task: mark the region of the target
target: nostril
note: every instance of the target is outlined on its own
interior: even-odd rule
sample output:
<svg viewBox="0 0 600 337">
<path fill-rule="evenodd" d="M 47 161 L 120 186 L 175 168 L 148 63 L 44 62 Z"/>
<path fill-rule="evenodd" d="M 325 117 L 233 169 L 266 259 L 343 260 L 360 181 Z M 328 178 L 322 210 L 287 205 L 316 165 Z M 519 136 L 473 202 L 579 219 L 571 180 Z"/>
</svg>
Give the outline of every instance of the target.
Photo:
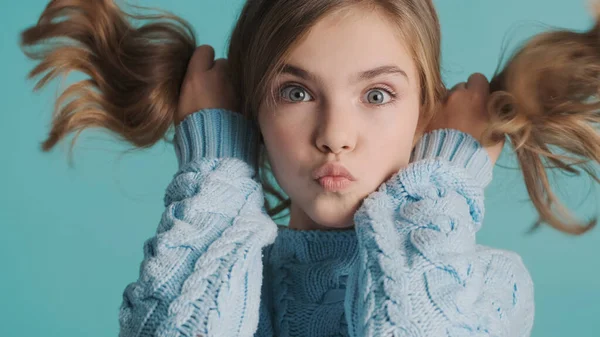
<svg viewBox="0 0 600 337">
<path fill-rule="evenodd" d="M 322 151 L 325 152 L 333 152 L 331 148 L 330 147 L 326 145 L 322 145 L 321 148 Z"/>
</svg>

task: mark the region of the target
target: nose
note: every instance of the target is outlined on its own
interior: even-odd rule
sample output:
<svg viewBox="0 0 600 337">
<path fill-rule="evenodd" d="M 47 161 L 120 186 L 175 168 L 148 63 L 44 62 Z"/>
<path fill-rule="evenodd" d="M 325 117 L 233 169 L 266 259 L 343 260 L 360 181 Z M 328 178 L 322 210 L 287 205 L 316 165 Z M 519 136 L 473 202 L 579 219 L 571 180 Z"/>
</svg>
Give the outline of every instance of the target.
<svg viewBox="0 0 600 337">
<path fill-rule="evenodd" d="M 318 149 L 324 153 L 332 153 L 337 155 L 345 152 L 349 152 L 353 151 L 356 145 L 358 131 L 358 127 L 352 116 L 352 107 L 339 105 L 335 106 L 331 104 L 323 108 L 319 115 L 317 132 L 315 144 Z"/>
</svg>

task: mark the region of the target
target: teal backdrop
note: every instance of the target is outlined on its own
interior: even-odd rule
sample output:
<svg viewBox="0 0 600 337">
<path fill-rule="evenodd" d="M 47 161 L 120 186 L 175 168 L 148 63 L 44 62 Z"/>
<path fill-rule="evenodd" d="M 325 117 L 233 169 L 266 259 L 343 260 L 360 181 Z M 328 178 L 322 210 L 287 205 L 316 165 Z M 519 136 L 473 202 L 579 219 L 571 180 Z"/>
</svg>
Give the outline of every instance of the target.
<svg viewBox="0 0 600 337">
<path fill-rule="evenodd" d="M 58 85 L 57 81 L 39 93 L 32 93 L 34 82 L 25 79 L 34 63 L 26 59 L 18 47 L 19 31 L 36 21 L 47 2 L 42 0 L 1 1 L 0 6 L 0 51 L 3 75 L 0 79 L 2 111 L 0 120 L 0 336 L 87 337 L 114 336 L 118 334 L 118 311 L 125 286 L 137 278 L 144 240 L 152 236 L 161 217 L 163 192 L 176 169 L 176 160 L 171 145 L 163 142 L 147 150 L 135 151 L 104 132 L 94 131 L 84 133 L 75 149 L 72 166 L 67 160 L 68 142 L 64 142 L 50 153 L 41 153 L 39 145 L 46 135 Z M 600 336 L 600 228 L 582 237 L 571 237 L 544 227 L 532 236 L 525 233 L 536 217 L 510 151 L 505 151 L 495 169 L 495 179 L 487 191 L 487 210 L 485 224 L 478 237 L 479 243 L 518 252 L 530 270 L 536 286 L 536 317 L 533 337 Z M 437 0 L 437 4 L 442 23 L 443 37 L 444 77 L 448 85 L 465 80 L 471 72 L 482 72 L 488 76 L 493 74 L 505 41 L 511 46 L 549 25 L 577 29 L 587 28 L 591 23 L 586 0 Z M 200 42 L 213 45 L 219 57 L 225 55 L 228 36 L 244 0 L 139 0 L 131 3 L 167 9 L 189 20 L 195 26 Z M 586 178 L 558 176 L 553 185 L 564 200 L 583 220 L 597 215 L 600 204 L 598 197 L 599 187 Z"/>
</svg>

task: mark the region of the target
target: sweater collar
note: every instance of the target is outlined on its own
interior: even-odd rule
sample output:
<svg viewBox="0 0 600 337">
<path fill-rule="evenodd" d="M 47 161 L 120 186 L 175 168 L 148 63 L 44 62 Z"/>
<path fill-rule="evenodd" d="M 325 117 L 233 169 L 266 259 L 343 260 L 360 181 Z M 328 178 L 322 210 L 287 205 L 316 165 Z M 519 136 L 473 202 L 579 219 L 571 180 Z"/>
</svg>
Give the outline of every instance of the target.
<svg viewBox="0 0 600 337">
<path fill-rule="evenodd" d="M 299 264 L 309 264 L 327 261 L 339 261 L 341 268 L 350 263 L 356 253 L 357 245 L 356 233 L 354 229 L 342 230 L 299 230 L 291 229 L 285 226 L 279 226 L 278 234 L 273 245 L 273 253 L 277 256 L 280 261 L 286 261 Z"/>
</svg>

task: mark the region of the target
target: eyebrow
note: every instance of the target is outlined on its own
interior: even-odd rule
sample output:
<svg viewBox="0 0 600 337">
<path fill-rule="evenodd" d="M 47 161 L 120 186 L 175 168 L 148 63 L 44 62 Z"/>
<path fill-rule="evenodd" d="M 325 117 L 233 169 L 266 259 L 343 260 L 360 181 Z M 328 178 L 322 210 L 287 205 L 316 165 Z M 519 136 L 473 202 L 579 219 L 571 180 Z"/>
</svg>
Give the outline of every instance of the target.
<svg viewBox="0 0 600 337">
<path fill-rule="evenodd" d="M 385 65 L 364 71 L 355 76 L 354 82 L 367 81 L 382 75 L 387 74 L 398 74 L 404 77 L 409 82 L 409 78 L 405 71 L 396 66 L 392 65 Z M 299 67 L 289 64 L 284 64 L 281 71 L 281 74 L 288 74 L 293 75 L 308 81 L 319 82 L 319 78 L 313 74 Z"/>
</svg>

